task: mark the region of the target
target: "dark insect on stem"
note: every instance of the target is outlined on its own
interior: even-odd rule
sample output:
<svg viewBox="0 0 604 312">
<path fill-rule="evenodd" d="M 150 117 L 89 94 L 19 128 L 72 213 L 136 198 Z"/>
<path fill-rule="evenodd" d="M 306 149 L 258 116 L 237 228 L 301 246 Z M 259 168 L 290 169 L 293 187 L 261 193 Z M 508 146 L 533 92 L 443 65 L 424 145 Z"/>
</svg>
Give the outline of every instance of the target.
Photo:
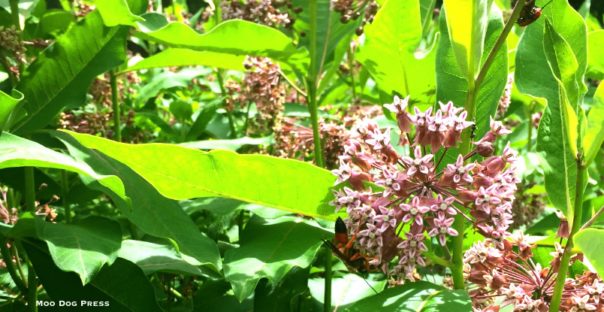
<svg viewBox="0 0 604 312">
<path fill-rule="evenodd" d="M 527 0 L 525 6 L 522 10 L 519 18 L 517 22 L 520 26 L 524 27 L 529 25 L 536 21 L 541 15 L 544 8 L 554 0 L 551 0 L 542 7 L 535 6 L 535 0 Z M 516 2 L 514 1 L 514 7 Z"/>
<path fill-rule="evenodd" d="M 470 137 L 473 141 L 475 139 L 476 135 L 476 125 L 474 124 L 472 124 L 471 129 Z"/>
</svg>

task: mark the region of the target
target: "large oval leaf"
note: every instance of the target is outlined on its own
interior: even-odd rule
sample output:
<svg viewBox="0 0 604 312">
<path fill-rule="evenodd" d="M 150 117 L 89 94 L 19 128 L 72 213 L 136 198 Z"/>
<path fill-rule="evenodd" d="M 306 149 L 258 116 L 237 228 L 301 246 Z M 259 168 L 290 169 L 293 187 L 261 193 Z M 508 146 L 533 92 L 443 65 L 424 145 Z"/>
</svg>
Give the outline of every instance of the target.
<svg viewBox="0 0 604 312">
<path fill-rule="evenodd" d="M 0 132 L 2 132 L 10 118 L 11 114 L 17 105 L 23 98 L 23 94 L 17 90 L 13 90 L 10 95 L 0 90 Z"/>
<path fill-rule="evenodd" d="M 591 265 L 594 267 L 601 278 L 604 277 L 604 253 L 602 253 L 604 246 L 604 230 L 598 229 L 589 228 L 579 231 L 574 237 L 574 242 L 577 247 L 585 256 Z"/>
<path fill-rule="evenodd" d="M 303 162 L 263 155 L 241 155 L 228 151 L 218 150 L 206 152 L 169 144 L 141 144 L 137 145 L 120 143 L 94 136 L 69 132 L 71 136 L 88 148 L 95 149 L 129 167 L 149 182 L 163 195 L 169 198 L 181 200 L 198 197 L 226 197 L 314 217 L 335 218 L 333 208 L 327 204 L 331 197 L 330 189 L 336 178 L 328 171 Z"/>
</svg>

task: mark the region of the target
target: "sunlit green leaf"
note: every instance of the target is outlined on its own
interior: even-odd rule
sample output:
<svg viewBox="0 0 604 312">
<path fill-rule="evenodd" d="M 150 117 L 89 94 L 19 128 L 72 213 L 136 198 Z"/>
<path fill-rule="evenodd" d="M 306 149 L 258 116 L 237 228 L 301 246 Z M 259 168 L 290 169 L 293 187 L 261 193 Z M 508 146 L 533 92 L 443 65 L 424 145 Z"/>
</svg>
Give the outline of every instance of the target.
<svg viewBox="0 0 604 312">
<path fill-rule="evenodd" d="M 461 70 L 462 75 L 468 80 L 473 80 L 476 76 L 480 68 L 480 61 L 483 54 L 484 46 L 484 40 L 486 33 L 488 21 L 489 1 L 485 0 L 446 0 L 443 2 L 448 28 L 448 33 L 458 65 Z"/>
<path fill-rule="evenodd" d="M 200 65 L 227 69 L 244 70 L 243 64 L 245 59 L 245 55 L 237 55 L 208 51 L 197 51 L 189 49 L 177 48 L 170 48 L 142 60 L 127 68 L 127 71 L 163 67 Z"/>
<path fill-rule="evenodd" d="M 585 160 L 586 164 L 590 164 L 596 157 L 598 152 L 604 141 L 604 83 L 600 83 L 593 97 L 593 104 L 589 112 L 587 129 L 585 131 L 583 139 L 583 145 L 585 153 Z"/>
<path fill-rule="evenodd" d="M 5 129 L 5 127 L 11 116 L 11 114 L 17 105 L 23 98 L 23 94 L 14 89 L 10 95 L 0 90 L 0 132 Z"/>
<path fill-rule="evenodd" d="M 422 37 L 422 27 L 420 13 L 420 6 L 418 1 L 407 1 L 387 0 L 378 12 L 373 23 L 367 25 L 365 31 L 366 41 L 359 53 L 358 59 L 371 74 L 380 89 L 388 94 L 395 92 L 403 96 L 409 95 L 423 103 L 433 103 L 433 95 L 430 91 L 435 89 L 434 49 L 427 51 L 416 51 Z M 405 12 L 405 19 L 400 18 L 400 12 Z"/>
<path fill-rule="evenodd" d="M 588 34 L 588 70 L 588 75 L 596 79 L 604 79 L 604 59 L 601 54 L 602 54 L 601 50 L 604 45 L 604 30 L 596 30 L 598 31 L 593 31 Z"/>
<path fill-rule="evenodd" d="M 334 218 L 334 209 L 327 204 L 331 197 L 330 190 L 336 178 L 328 171 L 300 161 L 284 159 L 263 155 L 241 155 L 227 151 L 216 150 L 209 153 L 176 145 L 164 144 L 124 144 L 89 135 L 69 133 L 86 147 L 97 150 L 125 164 L 148 181 L 164 196 L 178 200 L 200 197 L 226 197 L 311 216 Z M 170 161 L 158 161 L 162 159 L 170 159 Z"/>
<path fill-rule="evenodd" d="M 585 256 L 589 262 L 596 270 L 601 279 L 604 275 L 604 255 L 602 252 L 602 248 L 604 248 L 604 230 L 598 229 L 589 228 L 579 231 L 574 237 L 574 241 L 577 247 Z"/>
<path fill-rule="evenodd" d="M 142 18 L 132 13 L 130 9 L 126 0 L 95 0 L 94 3 L 100 14 L 106 26 L 111 27 L 119 25 L 123 25 L 136 26 L 136 22 L 144 20 Z"/>
<path fill-rule="evenodd" d="M 105 27 L 99 13 L 94 11 L 82 21 L 73 26 L 64 34 L 58 37 L 55 43 L 44 51 L 26 70 L 17 88 L 25 95 L 24 107 L 28 115 L 14 125 L 13 130 L 19 133 L 27 133 L 45 126 L 66 106 L 77 106 L 84 103 L 86 92 L 94 78 L 98 75 L 124 62 L 126 57 L 125 42 L 128 31 L 128 27 L 123 26 L 110 28 Z M 134 12 L 143 12 L 146 2 L 138 0 L 132 0 L 137 4 L 130 4 Z"/>
</svg>

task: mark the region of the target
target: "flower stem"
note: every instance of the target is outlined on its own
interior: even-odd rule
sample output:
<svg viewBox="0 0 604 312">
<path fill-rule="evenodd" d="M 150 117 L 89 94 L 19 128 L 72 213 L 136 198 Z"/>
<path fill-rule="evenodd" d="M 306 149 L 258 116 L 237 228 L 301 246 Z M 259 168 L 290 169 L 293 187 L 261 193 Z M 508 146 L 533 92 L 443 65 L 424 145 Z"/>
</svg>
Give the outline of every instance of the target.
<svg viewBox="0 0 604 312">
<path fill-rule="evenodd" d="M 315 80 L 308 82 L 308 95 L 307 100 L 309 104 L 309 110 L 311 121 L 313 133 L 314 147 L 314 154 L 315 164 L 320 167 L 324 167 L 324 157 L 322 147 L 321 139 L 319 131 L 318 112 L 318 106 L 316 96 L 317 86 Z"/>
<path fill-rule="evenodd" d="M 27 294 L 27 288 L 23 281 L 19 276 L 15 268 L 15 265 L 12 260 L 12 257 L 7 246 L 7 241 L 3 240 L 1 243 L 0 248 L 1 255 L 9 274 L 13 280 L 15 284 L 22 294 Z"/>
<path fill-rule="evenodd" d="M 112 102 L 113 115 L 114 123 L 114 132 L 115 140 L 119 142 L 123 141 L 122 140 L 121 131 L 121 117 L 120 106 L 118 101 L 119 95 L 118 97 L 117 79 L 115 71 L 111 70 L 109 73 L 111 90 Z"/>
<path fill-rule="evenodd" d="M 34 167 L 24 167 L 24 179 L 25 183 L 24 196 L 26 209 L 34 213 L 36 209 L 35 198 L 36 197 L 35 192 Z"/>
<path fill-rule="evenodd" d="M 229 122 L 230 132 L 230 136 L 231 138 L 235 138 L 237 134 L 234 119 L 231 111 L 227 106 L 226 102 L 227 94 L 226 90 L 224 86 L 224 82 L 221 70 L 217 70 L 216 75 L 220 90 L 223 97 L 223 105 L 227 115 L 227 118 Z M 248 104 L 248 108 L 250 104 Z"/>
<path fill-rule="evenodd" d="M 574 206 L 574 213 L 571 230 L 561 259 L 555 286 L 550 305 L 550 312 L 558 312 L 560 305 L 570 259 L 574 243 L 574 235 L 580 230 L 583 212 L 582 206 L 583 202 L 584 187 L 587 177 L 585 164 L 583 162 L 583 158 L 580 154 L 577 161 L 577 167 L 576 190 Z"/>
<path fill-rule="evenodd" d="M 326 249 L 325 268 L 324 275 L 324 279 L 325 283 L 324 288 L 324 311 L 327 312 L 331 310 L 331 299 L 332 293 L 331 289 L 332 277 L 332 253 L 331 249 L 327 248 Z"/>
<path fill-rule="evenodd" d="M 37 287 L 38 289 L 37 278 L 32 264 L 28 262 L 28 295 L 27 299 L 28 305 L 28 311 L 33 312 L 34 312 L 38 311 L 37 306 Z"/>
</svg>

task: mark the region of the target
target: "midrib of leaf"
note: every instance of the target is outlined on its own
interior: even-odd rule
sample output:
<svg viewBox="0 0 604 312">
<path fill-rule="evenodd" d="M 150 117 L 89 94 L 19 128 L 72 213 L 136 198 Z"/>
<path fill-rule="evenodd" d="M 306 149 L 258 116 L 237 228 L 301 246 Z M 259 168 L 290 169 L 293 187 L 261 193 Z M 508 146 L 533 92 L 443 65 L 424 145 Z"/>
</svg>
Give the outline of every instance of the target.
<svg viewBox="0 0 604 312">
<path fill-rule="evenodd" d="M 96 51 L 96 53 L 87 53 L 87 57 L 82 57 L 82 53 L 78 53 L 77 55 L 83 62 L 77 65 L 83 65 L 79 71 L 70 75 L 72 79 L 67 79 L 67 82 L 53 93 L 52 90 L 49 95 L 47 88 L 42 88 L 35 86 L 26 89 L 37 88 L 39 92 L 41 88 L 44 92 L 48 101 L 40 101 L 36 99 L 36 103 L 44 102 L 44 105 L 36 104 L 33 112 L 29 112 L 27 116 L 15 127 L 14 131 L 18 131 L 22 126 L 26 124 L 43 109 L 45 108 L 47 104 L 55 100 L 57 96 L 63 92 L 83 72 L 89 67 L 93 59 L 106 47 L 107 43 L 113 39 L 117 32 L 121 30 L 121 26 L 116 27 L 112 27 L 107 35 L 103 37 L 101 44 L 97 45 L 94 50 L 86 49 L 80 49 L 80 51 Z M 53 67 L 51 71 L 46 68 L 47 72 L 52 71 L 68 69 L 72 69 L 68 66 L 60 66 L 59 60 L 53 60 L 50 58 L 46 58 L 47 61 L 52 61 Z M 88 37 L 84 32 L 80 31 L 76 33 L 78 37 L 77 39 L 83 42 L 89 42 L 90 40 L 80 37 Z M 52 46 L 59 44 L 64 45 L 67 43 L 69 45 L 73 43 L 66 39 L 65 34 L 61 40 L 57 40 Z M 81 25 L 76 24 L 71 27 L 85 27 Z M 71 70 L 68 74 L 72 74 Z M 92 40 L 96 43 L 98 41 Z"/>
<path fill-rule="evenodd" d="M 565 122 L 567 118 L 565 106 L 566 93 L 561 81 L 560 82 L 556 77 L 556 81 L 558 82 L 558 88 L 560 89 L 559 96 L 560 122 L 560 126 L 562 139 L 562 143 L 564 164 L 564 168 L 565 192 L 565 196 L 567 207 L 567 217 L 571 223 L 573 222 L 572 217 L 575 215 L 571 212 L 574 207 L 571 199 L 570 189 L 568 186 L 570 185 L 568 168 L 569 166 L 568 153 L 569 155 L 568 146 L 568 130 Z"/>
</svg>

